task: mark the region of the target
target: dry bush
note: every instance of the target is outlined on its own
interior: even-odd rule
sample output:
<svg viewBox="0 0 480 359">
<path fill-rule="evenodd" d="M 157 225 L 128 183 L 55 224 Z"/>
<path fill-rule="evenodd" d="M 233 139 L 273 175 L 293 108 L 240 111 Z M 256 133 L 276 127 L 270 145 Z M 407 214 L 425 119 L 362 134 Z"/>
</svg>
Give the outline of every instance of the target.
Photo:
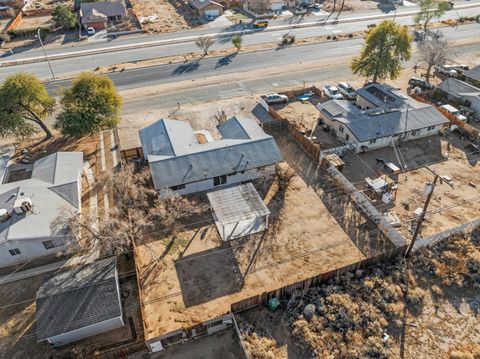
<svg viewBox="0 0 480 359">
<path fill-rule="evenodd" d="M 245 347 L 248 353 L 250 358 L 255 359 L 274 359 L 279 357 L 280 351 L 275 340 L 270 338 L 260 337 L 256 332 L 251 335 L 247 335 L 243 336 Z"/>
<path fill-rule="evenodd" d="M 227 116 L 224 110 L 220 110 L 215 113 L 214 117 L 217 121 L 220 124 L 225 123 L 227 120 Z"/>
<path fill-rule="evenodd" d="M 466 352 L 455 351 L 450 353 L 450 359 L 477 359 L 471 353 L 467 352 Z"/>
<path fill-rule="evenodd" d="M 296 173 L 295 172 L 292 168 L 284 166 L 278 165 L 276 165 L 275 170 L 276 174 L 276 178 L 275 180 L 277 184 L 279 192 L 280 191 L 285 191 L 292 185 L 293 181 L 296 177 Z"/>
</svg>

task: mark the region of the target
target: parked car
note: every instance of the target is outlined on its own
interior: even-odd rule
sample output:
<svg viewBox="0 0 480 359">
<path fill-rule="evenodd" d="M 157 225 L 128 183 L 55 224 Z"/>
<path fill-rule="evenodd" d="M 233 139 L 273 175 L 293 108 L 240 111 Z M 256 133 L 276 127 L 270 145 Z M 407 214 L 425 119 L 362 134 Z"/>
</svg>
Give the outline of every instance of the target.
<svg viewBox="0 0 480 359">
<path fill-rule="evenodd" d="M 354 100 L 358 97 L 357 96 L 355 89 L 349 84 L 345 82 L 340 82 L 337 87 L 339 92 L 347 99 L 350 100 Z"/>
<path fill-rule="evenodd" d="M 268 25 L 268 21 L 266 20 L 255 20 L 253 23 L 253 28 L 258 29 L 265 29 Z"/>
<path fill-rule="evenodd" d="M 87 34 L 90 35 L 88 36 L 95 35 L 96 32 L 94 28 L 92 27 L 87 27 Z"/>
<path fill-rule="evenodd" d="M 463 74 L 464 72 L 469 70 L 469 66 L 468 65 L 460 64 L 455 64 L 450 66 L 460 74 Z"/>
<path fill-rule="evenodd" d="M 205 15 L 205 19 L 210 22 L 210 21 L 214 21 L 216 17 L 212 15 Z"/>
<path fill-rule="evenodd" d="M 458 120 L 465 122 L 467 122 L 467 117 L 466 117 L 463 115 L 461 113 L 458 109 L 448 104 L 446 104 L 441 106 L 440 107 L 440 108 L 455 116 Z"/>
<path fill-rule="evenodd" d="M 335 86 L 331 85 L 326 85 L 323 87 L 323 91 L 326 96 L 332 99 L 340 100 L 343 99 L 343 96 L 338 90 Z"/>
<path fill-rule="evenodd" d="M 289 98 L 285 95 L 277 94 L 278 93 L 273 93 L 265 96 L 265 101 L 269 104 L 278 104 L 282 103 L 284 104 L 288 103 Z"/>
<path fill-rule="evenodd" d="M 321 10 L 322 5 L 318 3 L 314 3 L 313 6 L 314 9 L 317 10 Z"/>
<path fill-rule="evenodd" d="M 444 75 L 448 77 L 456 77 L 458 76 L 458 72 L 455 68 L 450 65 L 441 65 L 435 67 L 436 72 L 437 72 Z"/>
<path fill-rule="evenodd" d="M 414 78 L 410 78 L 408 82 L 409 86 L 412 88 L 418 87 L 424 90 L 429 90 L 434 88 L 434 86 L 425 80 L 413 77 Z"/>
</svg>

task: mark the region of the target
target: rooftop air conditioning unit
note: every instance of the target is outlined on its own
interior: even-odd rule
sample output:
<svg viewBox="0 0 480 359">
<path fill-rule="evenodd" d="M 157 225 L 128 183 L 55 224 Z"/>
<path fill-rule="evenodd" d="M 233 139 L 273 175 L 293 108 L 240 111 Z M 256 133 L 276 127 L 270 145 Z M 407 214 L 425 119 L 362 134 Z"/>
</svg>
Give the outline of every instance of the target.
<svg viewBox="0 0 480 359">
<path fill-rule="evenodd" d="M 19 198 L 21 199 L 17 199 L 14 203 L 14 210 L 16 214 L 24 214 L 32 211 L 33 207 L 33 204 L 30 198 Z"/>
<path fill-rule="evenodd" d="M 9 211 L 7 209 L 1 208 L 0 211 L 0 223 L 6 222 L 10 217 Z"/>
</svg>

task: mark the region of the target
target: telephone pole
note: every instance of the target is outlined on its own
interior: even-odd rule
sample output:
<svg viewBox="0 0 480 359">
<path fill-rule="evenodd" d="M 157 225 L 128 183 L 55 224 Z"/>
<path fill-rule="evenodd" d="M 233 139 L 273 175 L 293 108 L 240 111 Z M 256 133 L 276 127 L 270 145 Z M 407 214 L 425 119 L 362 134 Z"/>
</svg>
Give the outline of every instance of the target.
<svg viewBox="0 0 480 359">
<path fill-rule="evenodd" d="M 431 188 L 430 191 L 427 196 L 422 212 L 419 217 L 416 228 L 411 241 L 409 245 L 405 254 L 406 257 L 408 257 L 414 246 L 416 240 L 420 232 L 425 216 L 428 207 L 431 199 L 433 195 L 434 190 L 439 177 L 439 175 L 435 173 L 435 177 Z"/>
</svg>

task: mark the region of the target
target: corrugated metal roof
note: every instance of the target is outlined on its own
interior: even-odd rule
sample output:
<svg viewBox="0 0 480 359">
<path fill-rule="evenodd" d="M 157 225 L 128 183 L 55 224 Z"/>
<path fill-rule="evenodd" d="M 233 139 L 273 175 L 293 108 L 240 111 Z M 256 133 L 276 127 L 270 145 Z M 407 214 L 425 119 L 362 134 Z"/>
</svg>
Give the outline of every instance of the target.
<svg viewBox="0 0 480 359">
<path fill-rule="evenodd" d="M 467 77 L 471 78 L 475 80 L 480 81 L 480 65 L 478 65 L 473 68 L 469 70 L 464 72 L 464 75 Z"/>
<path fill-rule="evenodd" d="M 345 125 L 360 142 L 368 141 L 377 138 L 385 137 L 410 131 L 448 123 L 448 119 L 432 106 L 426 104 L 423 106 L 418 103 L 413 106 L 408 105 L 408 111 L 406 106 L 399 109 L 386 110 L 384 113 L 379 109 L 375 109 L 362 111 L 353 104 L 348 101 L 342 100 L 331 100 L 317 105 L 317 109 L 333 120 L 341 122 Z"/>
<path fill-rule="evenodd" d="M 115 258 L 110 258 L 61 272 L 55 275 L 41 286 L 36 295 L 36 313 L 37 337 L 39 341 L 110 319 L 122 316 L 121 304 L 119 298 L 119 289 L 117 285 L 118 277 Z"/>
<path fill-rule="evenodd" d="M 446 92 L 458 97 L 461 97 L 462 94 L 470 94 L 468 95 L 480 94 L 480 89 L 474 86 L 454 78 L 448 78 L 436 86 Z"/>
<path fill-rule="evenodd" d="M 183 147 L 179 155 L 175 150 L 175 156 L 158 156 L 153 154 L 147 155 L 154 183 L 156 189 L 162 189 L 250 169 L 274 164 L 283 161 L 282 157 L 274 139 L 263 131 L 254 120 L 233 118 L 218 127 L 222 135 L 234 137 L 211 142 Z M 168 136 L 173 148 L 179 147 L 177 141 L 181 143 L 192 134 L 194 135 L 192 128 L 188 125 L 188 131 L 182 126 L 182 132 L 176 132 L 180 127 L 172 127 L 172 131 L 168 132 Z M 146 144 L 146 153 L 151 150 L 150 140 L 155 138 L 154 129 L 162 129 L 158 122 L 147 131 L 140 131 L 141 142 Z"/>
</svg>

